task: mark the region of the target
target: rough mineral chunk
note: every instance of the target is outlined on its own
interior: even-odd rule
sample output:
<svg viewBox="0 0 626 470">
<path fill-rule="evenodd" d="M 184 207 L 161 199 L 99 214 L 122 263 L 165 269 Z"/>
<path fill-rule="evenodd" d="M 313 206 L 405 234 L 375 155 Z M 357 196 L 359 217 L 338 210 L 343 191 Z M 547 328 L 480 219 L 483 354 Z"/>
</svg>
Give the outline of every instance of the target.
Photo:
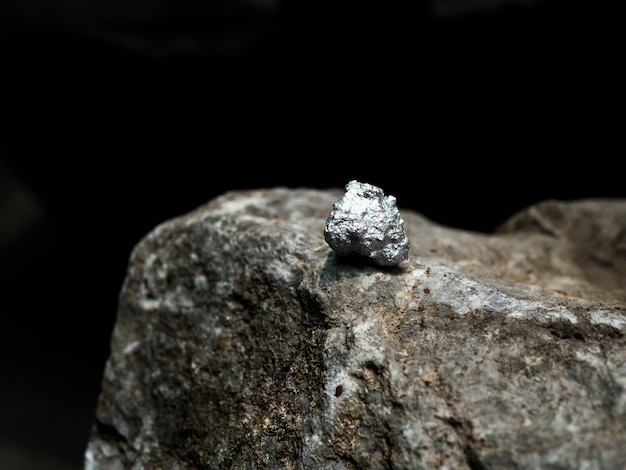
<svg viewBox="0 0 626 470">
<path fill-rule="evenodd" d="M 272 188 L 230 192 L 153 229 L 133 250 L 122 290 L 91 435 L 85 453 L 84 470 L 198 470 L 202 469 L 391 470 L 625 470 L 626 462 L 626 200 L 544 201 L 506 220 L 497 234 L 483 234 L 442 226 L 407 208 L 402 213 L 407 235 L 420 252 L 403 263 L 403 269 L 384 269 L 364 263 L 330 263 L 323 233 L 330 206 L 342 196 L 342 190 Z"/>
<path fill-rule="evenodd" d="M 346 185 L 344 194 L 335 203 L 326 224 L 324 234 L 326 242 L 339 255 L 347 255 L 354 254 L 366 257 L 381 266 L 394 266 L 407 259 L 409 250 L 409 240 L 404 231 L 404 224 L 396 204 L 396 198 L 390 195 L 385 196 L 383 190 L 373 185 L 352 180 Z"/>
</svg>

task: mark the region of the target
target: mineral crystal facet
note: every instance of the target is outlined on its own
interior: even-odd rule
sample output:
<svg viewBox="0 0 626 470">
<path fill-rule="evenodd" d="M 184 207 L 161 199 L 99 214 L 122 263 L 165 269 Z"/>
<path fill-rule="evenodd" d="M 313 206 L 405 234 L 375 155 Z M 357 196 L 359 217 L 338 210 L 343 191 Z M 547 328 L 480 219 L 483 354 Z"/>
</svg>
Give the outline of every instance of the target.
<svg viewBox="0 0 626 470">
<path fill-rule="evenodd" d="M 404 223 L 396 204 L 396 197 L 389 195 L 385 196 L 382 189 L 373 185 L 352 180 L 346 185 L 344 194 L 335 203 L 326 224 L 324 232 L 325 240 L 338 255 L 347 255 L 354 254 L 366 257 L 381 266 L 394 266 L 407 259 L 409 250 L 409 240 L 404 230 Z"/>
</svg>

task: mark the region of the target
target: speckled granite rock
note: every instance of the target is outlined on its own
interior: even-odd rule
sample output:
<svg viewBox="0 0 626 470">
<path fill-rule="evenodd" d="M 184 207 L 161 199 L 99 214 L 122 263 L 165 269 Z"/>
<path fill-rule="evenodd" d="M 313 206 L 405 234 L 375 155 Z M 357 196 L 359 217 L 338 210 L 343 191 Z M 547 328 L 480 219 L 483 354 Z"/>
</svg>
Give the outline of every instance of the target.
<svg viewBox="0 0 626 470">
<path fill-rule="evenodd" d="M 494 236 L 442 227 L 411 211 L 401 209 L 412 250 L 408 260 L 393 268 L 381 268 L 336 256 L 323 239 L 324 223 L 341 190 L 275 189 L 229 193 L 188 214 L 162 224 L 145 237 L 134 250 L 119 301 L 119 309 L 92 434 L 85 453 L 85 469 L 208 469 L 220 468 L 351 469 L 355 468 L 448 469 L 624 469 L 626 462 L 626 201 L 544 202 L 510 218 Z"/>
</svg>

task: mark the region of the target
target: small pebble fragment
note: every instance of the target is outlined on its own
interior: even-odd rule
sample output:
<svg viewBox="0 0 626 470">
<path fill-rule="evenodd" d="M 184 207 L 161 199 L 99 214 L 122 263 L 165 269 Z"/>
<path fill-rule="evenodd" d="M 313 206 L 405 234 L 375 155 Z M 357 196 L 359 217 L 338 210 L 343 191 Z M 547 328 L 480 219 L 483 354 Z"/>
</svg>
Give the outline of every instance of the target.
<svg viewBox="0 0 626 470">
<path fill-rule="evenodd" d="M 350 255 L 354 254 L 366 257 L 370 259 L 379 266 L 395 266 L 408 258 L 409 246 L 409 240 L 404 230 L 404 223 L 396 204 L 396 198 L 390 195 L 385 196 L 382 189 L 373 185 L 352 180 L 346 185 L 344 194 L 335 203 L 326 224 L 324 232 L 325 240 L 338 255 Z"/>
</svg>

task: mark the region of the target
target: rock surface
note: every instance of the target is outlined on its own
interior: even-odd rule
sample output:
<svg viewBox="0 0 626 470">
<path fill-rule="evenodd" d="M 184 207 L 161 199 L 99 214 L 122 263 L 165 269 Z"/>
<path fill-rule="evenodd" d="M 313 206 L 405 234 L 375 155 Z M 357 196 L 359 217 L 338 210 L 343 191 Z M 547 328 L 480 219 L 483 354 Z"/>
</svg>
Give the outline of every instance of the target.
<svg viewBox="0 0 626 470">
<path fill-rule="evenodd" d="M 85 469 L 210 469 L 222 468 L 347 469 L 362 468 L 433 469 L 624 469 L 626 460 L 626 201 L 594 200 L 571 202 L 546 201 L 510 218 L 493 236 L 443 227 L 411 211 L 401 210 L 412 251 L 408 260 L 393 268 L 379 268 L 338 257 L 323 240 L 324 223 L 341 191 L 275 188 L 227 193 L 192 212 L 156 227 L 134 249 L 119 301 L 119 308 L 92 433 L 85 454 Z"/>
</svg>

